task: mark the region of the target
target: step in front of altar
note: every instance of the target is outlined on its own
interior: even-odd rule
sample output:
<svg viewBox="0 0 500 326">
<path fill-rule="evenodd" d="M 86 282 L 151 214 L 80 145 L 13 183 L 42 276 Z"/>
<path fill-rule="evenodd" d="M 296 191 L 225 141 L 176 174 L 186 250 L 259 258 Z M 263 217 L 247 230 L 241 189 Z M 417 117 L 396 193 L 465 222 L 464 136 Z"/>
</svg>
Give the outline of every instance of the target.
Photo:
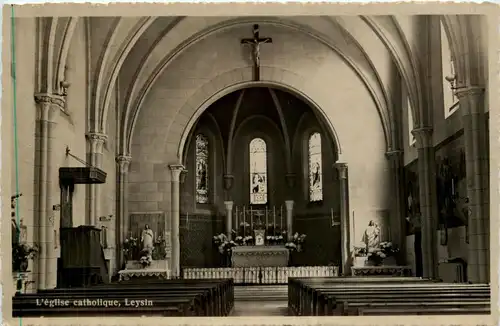
<svg viewBox="0 0 500 326">
<path fill-rule="evenodd" d="M 288 285 L 253 285 L 251 286 L 236 286 L 234 290 L 234 297 L 236 301 L 255 301 L 257 297 L 259 301 L 286 301 L 288 298 Z"/>
<path fill-rule="evenodd" d="M 186 279 L 207 279 L 232 278 L 236 284 L 287 284 L 289 277 L 333 277 L 338 276 L 338 267 L 334 266 L 304 266 L 300 267 L 239 267 L 217 268 L 183 268 L 183 277 Z"/>
</svg>

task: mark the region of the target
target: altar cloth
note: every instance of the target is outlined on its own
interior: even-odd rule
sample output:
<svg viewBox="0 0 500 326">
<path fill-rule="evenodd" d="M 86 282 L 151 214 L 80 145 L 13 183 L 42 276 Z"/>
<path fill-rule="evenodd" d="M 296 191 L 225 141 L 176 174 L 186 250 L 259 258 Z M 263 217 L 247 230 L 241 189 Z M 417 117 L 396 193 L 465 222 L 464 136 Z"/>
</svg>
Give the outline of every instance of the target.
<svg viewBox="0 0 500 326">
<path fill-rule="evenodd" d="M 232 267 L 283 267 L 288 266 L 289 254 L 289 250 L 283 246 L 239 246 L 233 248 L 231 257 Z"/>
</svg>

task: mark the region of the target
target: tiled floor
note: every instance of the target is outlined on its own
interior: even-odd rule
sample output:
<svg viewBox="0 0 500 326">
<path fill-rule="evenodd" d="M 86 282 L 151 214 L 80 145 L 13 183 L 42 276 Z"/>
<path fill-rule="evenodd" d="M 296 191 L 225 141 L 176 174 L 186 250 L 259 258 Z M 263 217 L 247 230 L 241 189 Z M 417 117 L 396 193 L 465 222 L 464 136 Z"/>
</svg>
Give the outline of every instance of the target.
<svg viewBox="0 0 500 326">
<path fill-rule="evenodd" d="M 287 316 L 287 302 L 283 301 L 236 301 L 232 312 L 230 316 Z"/>
</svg>

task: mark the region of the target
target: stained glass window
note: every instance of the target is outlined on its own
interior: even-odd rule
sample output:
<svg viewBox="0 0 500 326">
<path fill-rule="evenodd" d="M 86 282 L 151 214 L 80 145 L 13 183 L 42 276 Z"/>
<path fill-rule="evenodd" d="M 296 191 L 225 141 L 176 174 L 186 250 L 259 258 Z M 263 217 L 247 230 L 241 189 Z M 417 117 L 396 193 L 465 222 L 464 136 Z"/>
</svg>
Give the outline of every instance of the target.
<svg viewBox="0 0 500 326">
<path fill-rule="evenodd" d="M 249 146 L 250 170 L 250 204 L 267 204 L 268 199 L 267 182 L 267 146 L 265 141 L 260 138 L 256 138 L 251 141 Z"/>
<path fill-rule="evenodd" d="M 209 143 L 207 138 L 202 134 L 198 134 L 195 141 L 196 149 L 196 202 L 201 204 L 208 203 L 209 190 L 208 183 L 208 169 L 209 147 Z"/>
<path fill-rule="evenodd" d="M 310 135 L 308 143 L 308 150 L 309 172 L 309 198 L 310 202 L 315 202 L 323 200 L 323 194 L 322 171 L 322 158 L 321 139 L 321 135 L 317 132 Z"/>
</svg>

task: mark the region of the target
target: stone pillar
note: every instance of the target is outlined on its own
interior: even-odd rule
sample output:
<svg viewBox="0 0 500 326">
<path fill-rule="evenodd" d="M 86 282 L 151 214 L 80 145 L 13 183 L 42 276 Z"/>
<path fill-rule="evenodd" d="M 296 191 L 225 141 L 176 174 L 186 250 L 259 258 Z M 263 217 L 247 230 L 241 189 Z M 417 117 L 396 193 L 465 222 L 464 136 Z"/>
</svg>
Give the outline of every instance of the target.
<svg viewBox="0 0 500 326">
<path fill-rule="evenodd" d="M 341 252 L 341 258 L 342 264 L 341 268 L 342 272 L 342 275 L 350 275 L 350 269 L 349 262 L 350 252 L 349 211 L 348 195 L 347 172 L 347 163 L 336 163 L 335 166 L 339 173 L 340 193 L 340 211 L 341 233 L 341 239 L 342 243 Z"/>
<path fill-rule="evenodd" d="M 127 155 L 120 155 L 116 157 L 116 162 L 118 166 L 117 172 L 117 200 L 118 206 L 116 217 L 116 227 L 115 231 L 116 237 L 116 250 L 117 264 L 120 269 L 124 262 L 124 258 L 122 248 L 124 242 L 129 230 L 128 201 L 128 178 L 129 166 L 131 161 L 131 157 Z"/>
<path fill-rule="evenodd" d="M 107 140 L 107 136 L 103 134 L 95 132 L 87 133 L 86 137 L 89 143 L 89 150 L 87 163 L 97 168 L 101 168 L 102 162 L 102 157 L 103 143 Z M 97 220 L 99 216 L 100 204 L 100 196 L 99 192 L 100 188 L 95 184 L 89 185 L 88 211 L 89 213 L 87 222 L 89 225 L 96 226 Z"/>
<path fill-rule="evenodd" d="M 59 197 L 54 197 L 52 189 L 57 188 L 58 176 L 55 172 L 58 166 L 53 166 L 53 132 L 56 126 L 56 120 L 60 110 L 64 109 L 65 105 L 65 98 L 51 94 L 36 94 L 35 99 L 38 111 L 37 117 L 38 123 L 36 134 L 38 147 L 36 152 L 38 156 L 38 201 L 37 205 L 38 217 L 35 222 L 38 227 L 38 236 L 37 243 L 40 247 L 40 251 L 38 255 L 38 266 L 37 270 L 38 278 L 38 289 L 55 288 L 57 280 L 57 252 L 55 248 L 54 223 L 55 215 L 52 207 L 60 201 Z"/>
<path fill-rule="evenodd" d="M 437 255 L 438 245 L 437 238 L 438 214 L 436 184 L 436 172 L 435 151 L 432 142 L 432 128 L 428 127 L 420 127 L 411 132 L 416 137 L 418 152 L 418 167 L 420 207 L 421 213 L 421 231 L 423 277 L 428 278 L 438 278 L 438 262 Z"/>
<path fill-rule="evenodd" d="M 286 209 L 286 217 L 287 237 L 287 241 L 292 241 L 293 235 L 293 211 L 294 201 L 292 200 L 287 200 L 285 201 Z"/>
<path fill-rule="evenodd" d="M 175 278 L 180 276 L 180 241 L 179 237 L 180 215 L 180 173 L 184 170 L 184 166 L 179 164 L 174 165 L 169 165 L 172 174 L 171 185 L 171 246 L 172 250 L 171 259 L 171 275 Z"/>
<path fill-rule="evenodd" d="M 465 151 L 467 190 L 467 196 L 469 200 L 468 207 L 470 213 L 468 219 L 469 235 L 468 258 L 468 277 L 470 281 L 477 283 L 487 283 L 490 281 L 489 254 L 490 239 L 489 234 L 490 227 L 489 208 L 489 153 L 485 121 L 486 117 L 485 113 L 484 92 L 484 88 L 478 87 L 468 87 L 460 90 L 456 92 L 459 102 L 463 122 Z"/>
<path fill-rule="evenodd" d="M 387 158 L 390 160 L 392 169 L 394 195 L 393 208 L 393 212 L 390 226 L 391 230 L 391 238 L 398 242 L 394 243 L 400 248 L 400 258 L 403 264 L 406 259 L 406 227 L 404 197 L 403 188 L 404 190 L 403 179 L 403 152 L 400 150 L 394 150 L 386 153 Z"/>
<path fill-rule="evenodd" d="M 225 208 L 226 212 L 226 234 L 230 241 L 231 239 L 232 241 L 232 215 L 233 205 L 233 201 L 224 201 Z"/>
</svg>

